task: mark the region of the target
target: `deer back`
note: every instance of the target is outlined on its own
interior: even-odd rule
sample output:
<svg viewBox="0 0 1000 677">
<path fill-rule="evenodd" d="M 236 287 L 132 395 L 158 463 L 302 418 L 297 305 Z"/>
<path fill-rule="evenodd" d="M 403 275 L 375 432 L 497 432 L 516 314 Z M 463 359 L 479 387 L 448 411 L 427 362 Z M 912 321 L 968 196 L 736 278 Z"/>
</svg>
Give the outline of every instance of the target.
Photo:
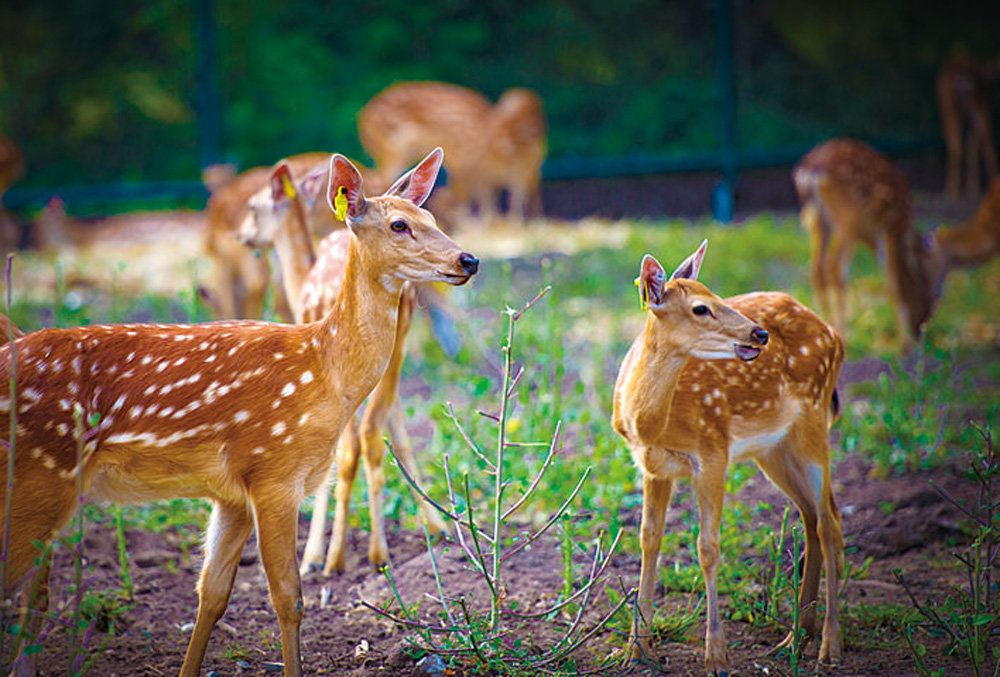
<svg viewBox="0 0 1000 677">
<path fill-rule="evenodd" d="M 693 451 L 703 445 L 729 449 L 737 456 L 773 442 L 789 431 L 798 419 L 807 415 L 826 431 L 836 418 L 834 391 L 845 353 L 843 340 L 835 330 L 806 307 L 787 294 L 776 292 L 756 292 L 724 299 L 728 305 L 762 326 L 769 333 L 768 345 L 754 361 L 691 359 L 683 370 L 675 392 L 673 411 L 665 427 L 664 438 L 674 450 Z"/>
<path fill-rule="evenodd" d="M 346 415 L 331 403 L 330 388 L 346 392 L 335 374 L 324 378 L 316 328 L 252 322 L 226 322 L 197 325 L 122 325 L 40 330 L 16 340 L 17 368 L 18 457 L 32 462 L 15 462 L 15 467 L 25 473 L 39 466 L 53 475 L 53 481 L 74 481 L 82 469 L 85 487 L 93 483 L 93 493 L 108 499 L 137 501 L 169 496 L 202 496 L 233 501 L 244 500 L 247 486 L 272 474 L 301 473 L 296 484 L 304 492 L 321 478 L 331 430 L 338 431 Z M 10 345 L 0 347 L 0 375 L 10 378 Z M 85 429 L 80 460 L 74 410 L 79 405 Z M 9 426 L 10 398 L 0 399 L 0 425 Z"/>
</svg>

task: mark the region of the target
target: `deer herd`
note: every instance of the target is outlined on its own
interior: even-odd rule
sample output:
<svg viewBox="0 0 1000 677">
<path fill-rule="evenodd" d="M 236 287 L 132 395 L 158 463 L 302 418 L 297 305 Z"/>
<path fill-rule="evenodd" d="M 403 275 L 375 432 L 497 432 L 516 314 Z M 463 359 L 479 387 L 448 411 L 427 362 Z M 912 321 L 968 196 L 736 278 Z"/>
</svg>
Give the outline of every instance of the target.
<svg viewBox="0 0 1000 677">
<path fill-rule="evenodd" d="M 404 83 L 383 91 L 359 113 L 359 134 L 376 167 L 369 170 L 339 154 L 305 153 L 241 173 L 215 167 L 203 177 L 210 194 L 205 212 L 180 220 L 204 254 L 216 262 L 212 284 L 203 293 L 220 320 L 202 324 L 121 324 L 21 332 L 1 314 L 0 377 L 11 386 L 0 402 L 0 434 L 4 437 L 2 502 L 4 597 L 20 604 L 19 628 L 28 638 L 39 631 L 48 604 L 51 549 L 45 547 L 66 525 L 83 498 L 121 503 L 196 496 L 212 502 L 197 590 L 199 608 L 180 674 L 198 675 L 212 629 L 227 608 L 243 546 L 253 530 L 280 627 L 284 674 L 301 675 L 302 576 L 320 567 L 324 576 L 344 569 L 348 508 L 359 460 L 365 469 L 372 526 L 368 558 L 375 567 L 390 561 L 382 511 L 384 428 L 410 477 L 420 477 L 397 396 L 408 333 L 418 304 L 444 315 L 452 311 L 434 283 L 463 286 L 478 272 L 479 259 L 445 234 L 470 221 L 491 222 L 501 190 L 509 194 L 509 214 L 519 222 L 539 211 L 539 183 L 547 130 L 540 101 L 530 90 L 510 89 L 496 104 L 467 89 L 439 83 Z M 728 669 L 717 587 L 725 475 L 730 463 L 752 460 L 798 508 L 806 533 L 797 622 L 811 636 L 816 630 L 821 572 L 825 570 L 825 603 L 818 660 L 837 664 L 844 652 L 836 600 L 845 555 L 839 512 L 832 488 L 828 433 L 840 410 L 836 386 L 849 330 L 847 274 L 854 246 L 862 241 L 881 257 L 903 344 L 909 347 L 930 317 L 949 269 L 979 264 L 1000 251 L 1000 180 L 995 180 L 971 221 L 924 235 L 916 229 L 908 179 L 886 156 L 858 140 L 837 138 L 806 153 L 792 173 L 811 250 L 811 279 L 823 318 L 784 292 L 754 292 L 722 300 L 697 280 L 707 242 L 668 275 L 653 255 L 642 258 L 637 281 L 646 323 L 624 356 L 613 391 L 612 429 L 624 439 L 642 476 L 641 568 L 628 656 L 641 662 L 654 656 L 650 629 L 665 515 L 676 479 L 689 477 L 699 506 L 698 552 L 706 594 L 705 669 L 714 674 Z M 988 127 L 967 88 L 976 79 L 958 64 L 941 73 L 937 89 L 948 140 L 948 194 L 958 195 L 961 114 L 971 115 L 973 136 L 988 173 L 996 174 Z M 85 250 L 106 239 L 139 242 L 161 228 L 156 215 L 95 224 L 72 219 L 53 201 L 36 225 L 36 244 Z M 0 192 L 23 171 L 23 158 L 16 146 L 0 136 Z M 283 293 L 275 295 L 291 323 L 262 322 L 259 318 L 266 289 L 277 274 Z M 298 505 L 312 494 L 317 500 L 304 553 L 296 557 Z M 5 667 L 15 674 L 35 674 L 38 654 L 25 651 Z M 443 529 L 442 517 L 418 495 L 417 500 L 430 531 Z M 331 486 L 336 499 L 332 535 L 324 557 L 327 505 Z M 447 150 L 448 184 L 431 198 Z M 277 272 L 260 251 L 274 249 Z M 425 204 L 444 217 L 445 230 Z"/>
</svg>

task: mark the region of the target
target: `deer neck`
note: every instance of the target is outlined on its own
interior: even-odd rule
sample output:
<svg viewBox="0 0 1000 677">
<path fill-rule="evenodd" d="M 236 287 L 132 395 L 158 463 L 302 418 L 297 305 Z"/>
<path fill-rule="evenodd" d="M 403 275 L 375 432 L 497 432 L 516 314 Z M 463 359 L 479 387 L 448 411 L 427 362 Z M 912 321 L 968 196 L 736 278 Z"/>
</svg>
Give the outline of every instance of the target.
<svg viewBox="0 0 1000 677">
<path fill-rule="evenodd" d="M 325 364 L 333 365 L 333 390 L 342 394 L 352 411 L 369 393 L 384 373 L 394 342 L 400 293 L 402 283 L 393 277 L 390 284 L 378 265 L 366 265 L 356 237 L 352 235 L 349 244 L 343 284 L 338 300 L 324 319 L 318 324 L 322 355 Z"/>
<path fill-rule="evenodd" d="M 293 200 L 290 213 L 286 218 L 285 226 L 280 228 L 274 243 L 275 251 L 281 265 L 283 285 L 296 322 L 301 323 L 303 315 L 301 304 L 301 290 L 305 280 L 316 260 L 316 256 L 311 234 L 306 224 L 304 210 L 299 200 Z"/>
<path fill-rule="evenodd" d="M 630 383 L 626 384 L 628 407 L 633 413 L 633 424 L 638 437 L 649 442 L 665 428 L 664 424 L 671 412 L 674 394 L 682 371 L 689 359 L 687 352 L 669 331 L 664 331 L 655 318 L 649 316 L 641 341 L 637 344 L 638 350 L 635 366 L 631 373 Z"/>
<path fill-rule="evenodd" d="M 931 240 L 929 245 L 915 228 L 907 228 L 896 238 L 888 238 L 886 245 L 886 261 L 898 293 L 906 309 L 906 321 L 912 334 L 918 335 L 920 326 L 929 318 L 939 295 L 947 267 L 944 256 L 940 250 Z"/>
</svg>

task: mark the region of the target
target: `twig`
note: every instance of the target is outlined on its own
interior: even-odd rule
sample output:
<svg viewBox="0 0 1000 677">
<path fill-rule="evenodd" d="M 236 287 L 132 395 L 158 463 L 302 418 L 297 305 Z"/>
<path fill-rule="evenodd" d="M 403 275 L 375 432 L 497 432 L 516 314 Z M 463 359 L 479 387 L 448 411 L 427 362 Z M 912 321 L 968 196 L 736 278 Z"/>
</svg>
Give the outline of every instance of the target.
<svg viewBox="0 0 1000 677">
<path fill-rule="evenodd" d="M 544 525 L 500 558 L 501 562 L 505 561 L 524 548 L 543 534 L 562 515 L 579 492 L 592 470 L 592 467 L 588 466 L 570 495 L 559 508 Z"/>
<path fill-rule="evenodd" d="M 540 479 L 547 469 L 554 455 L 561 429 L 561 421 L 558 421 L 549 448 L 549 452 L 541 468 L 534 479 L 532 483 L 521 497 L 503 513 L 501 519 L 505 520 L 521 506 L 524 502 L 533 492 L 539 483 Z"/>
</svg>

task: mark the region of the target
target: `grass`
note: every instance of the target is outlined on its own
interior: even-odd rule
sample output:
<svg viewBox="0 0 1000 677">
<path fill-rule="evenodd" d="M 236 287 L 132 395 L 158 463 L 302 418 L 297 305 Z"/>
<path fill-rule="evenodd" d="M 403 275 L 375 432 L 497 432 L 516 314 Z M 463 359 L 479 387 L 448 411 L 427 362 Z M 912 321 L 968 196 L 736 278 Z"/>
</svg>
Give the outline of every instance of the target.
<svg viewBox="0 0 1000 677">
<path fill-rule="evenodd" d="M 457 239 L 483 258 L 480 275 L 468 286 L 450 291 L 465 344 L 454 360 L 446 357 L 430 335 L 429 324 L 419 315 L 410 339 L 411 355 L 404 366 L 404 380 L 426 384 L 419 398 L 402 397 L 422 467 L 423 487 L 434 497 L 448 494 L 441 459 L 450 456 L 452 477 L 469 476 L 468 499 L 482 515 L 495 487 L 476 469 L 454 424 L 444 403 L 449 402 L 473 439 L 490 439 L 496 424 L 475 411 L 480 402 L 497 401 L 504 367 L 496 357 L 507 330 L 506 305 L 516 306 L 549 284 L 552 291 L 539 301 L 531 321 L 518 329 L 518 361 L 533 365 L 532 381 L 520 385 L 506 412 L 508 437 L 513 441 L 551 439 L 557 420 L 562 422 L 563 455 L 548 471 L 533 498 L 538 512 L 551 512 L 588 465 L 594 478 L 569 506 L 567 549 L 580 533 L 614 532 L 634 518 L 641 503 L 641 480 L 622 441 L 610 429 L 611 392 L 620 359 L 643 323 L 633 283 L 642 254 L 651 252 L 670 270 L 706 236 L 710 243 L 700 279 L 723 297 L 757 289 L 783 289 L 812 306 L 808 277 L 808 243 L 793 217 L 764 214 L 732 227 L 705 221 L 595 223 L 529 229 L 516 238 L 519 255 L 507 257 L 508 235 L 458 234 Z M 900 357 L 893 310 L 875 257 L 859 250 L 852 266 L 848 361 L 878 358 L 886 367 L 883 375 L 842 392 L 845 412 L 836 427 L 834 454 L 864 455 L 884 475 L 952 463 L 975 444 L 968 420 L 995 421 L 1000 413 L 1000 359 L 992 345 L 1000 317 L 1000 261 L 951 275 L 936 313 L 927 327 L 925 345 L 912 357 Z M 180 261 L 178 293 L 146 288 L 145 271 L 116 262 L 84 279 L 105 279 L 103 287 L 83 283 L 80 263 L 27 253 L 15 259 L 11 318 L 24 329 L 115 321 L 196 321 L 208 319 L 194 288 L 205 269 L 198 261 Z M 779 508 L 745 505 L 734 499 L 725 509 L 720 582 L 733 618 L 751 621 L 765 616 L 754 606 L 774 572 L 774 559 L 745 557 L 743 553 L 767 553 L 776 547 L 767 530 L 746 527 L 766 512 L 773 525 L 780 521 Z M 696 596 L 702 582 L 692 546 L 697 536 L 691 497 L 681 485 L 671 511 L 681 515 L 686 528 L 665 535 L 664 553 L 676 553 L 677 565 L 661 570 L 666 589 Z M 209 510 L 203 501 L 180 500 L 124 509 L 126 526 L 159 531 L 174 530 L 187 547 L 196 544 Z M 385 493 L 387 517 L 410 529 L 419 528 L 417 513 L 405 481 L 391 468 Z M 511 493 L 526 491 L 545 458 L 545 450 L 525 446 L 504 463 Z M 353 525 L 368 528 L 364 491 L 354 491 Z M 756 470 L 741 466 L 732 470 L 727 490 L 732 494 Z M 877 627 L 879 611 L 859 607 L 843 611 Z M 638 552 L 637 528 L 626 528 L 621 549 Z M 570 554 L 565 553 L 566 578 L 573 576 Z M 688 630 L 667 628 L 664 633 L 683 636 Z"/>
</svg>

